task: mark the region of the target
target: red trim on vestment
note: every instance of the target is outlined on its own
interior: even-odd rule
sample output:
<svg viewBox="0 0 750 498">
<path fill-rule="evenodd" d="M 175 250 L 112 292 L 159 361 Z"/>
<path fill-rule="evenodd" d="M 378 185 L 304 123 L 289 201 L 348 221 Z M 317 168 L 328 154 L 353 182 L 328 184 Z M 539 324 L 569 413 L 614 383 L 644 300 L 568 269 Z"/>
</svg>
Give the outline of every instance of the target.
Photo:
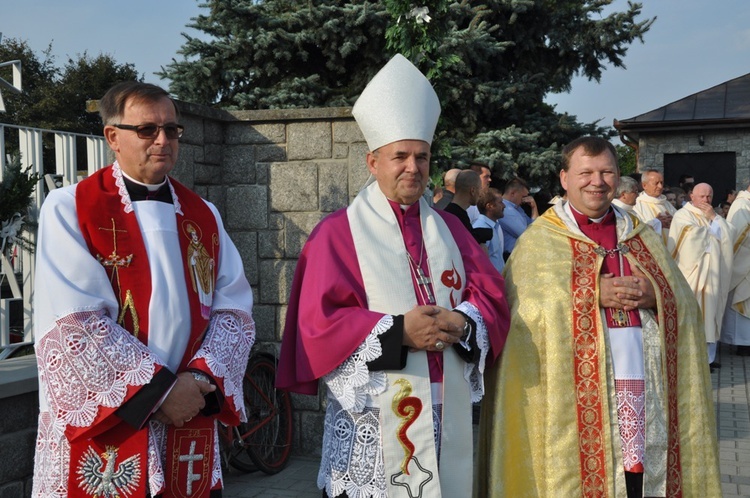
<svg viewBox="0 0 750 498">
<path fill-rule="evenodd" d="M 660 321 L 664 323 L 665 333 L 664 340 L 665 346 L 668 417 L 668 451 L 666 496 L 678 498 L 682 496 L 681 466 L 678 409 L 677 384 L 678 374 L 678 314 L 676 298 L 668 280 L 648 249 L 638 236 L 625 242 L 630 249 L 630 253 L 644 269 L 646 274 L 651 275 L 655 282 L 655 290 L 661 294 Z"/>
<path fill-rule="evenodd" d="M 599 305 L 595 291 L 599 275 L 593 245 L 570 238 L 573 258 L 571 289 L 573 300 L 572 318 L 574 353 L 574 376 L 576 388 L 580 456 L 583 496 L 606 496 L 606 474 L 603 417 L 602 375 L 599 371 L 598 328 L 597 324 L 600 320 Z M 624 242 L 629 248 L 629 253 L 655 281 L 655 290 L 661 294 L 660 320 L 664 321 L 668 417 L 668 441 L 667 496 L 682 497 L 679 428 L 677 394 L 677 352 L 678 326 L 677 305 L 674 293 L 669 282 L 640 237 L 637 236 Z"/>
<path fill-rule="evenodd" d="M 148 317 L 151 298 L 151 272 L 140 226 L 135 212 L 126 213 L 113 172 L 110 165 L 78 183 L 76 190 L 76 209 L 79 225 L 90 252 L 104 266 L 119 304 L 117 323 L 130 332 L 144 344 L 148 344 L 149 324 Z M 190 338 L 177 372 L 182 372 L 201 346 L 209 320 L 208 314 L 202 317 L 200 299 L 191 282 L 191 269 L 188 251 L 192 238 L 187 228 L 188 223 L 197 228 L 196 234 L 213 260 L 211 271 L 211 290 L 215 288 L 219 263 L 219 236 L 216 218 L 203 199 L 170 177 L 170 182 L 180 203 L 183 214 L 176 212 L 176 223 L 191 316 Z M 148 428 L 137 431 L 113 416 L 118 407 L 106 408 L 100 405 L 95 424 L 103 423 L 102 430 L 95 430 L 96 440 L 89 438 L 71 441 L 70 482 L 72 488 L 76 462 L 72 456 L 87 451 L 88 447 L 103 447 L 116 433 L 130 435 L 122 440 L 118 459 L 124 459 L 137 455 L 146 463 L 148 448 Z M 134 395 L 138 388 L 129 385 L 125 402 Z M 144 479 L 148 480 L 148 466 L 144 463 L 143 471 Z M 162 367 L 157 364 L 155 374 Z"/>
<path fill-rule="evenodd" d="M 598 497 L 607 495 L 607 480 L 606 465 L 608 453 L 605 449 L 605 442 L 603 422 L 603 407 L 602 376 L 599 370 L 599 339 L 598 334 L 600 318 L 596 289 L 599 273 L 594 245 L 570 238 L 573 260 L 571 284 L 572 305 L 573 346 L 574 356 L 573 360 L 576 398 L 582 490 L 582 497 Z"/>
</svg>

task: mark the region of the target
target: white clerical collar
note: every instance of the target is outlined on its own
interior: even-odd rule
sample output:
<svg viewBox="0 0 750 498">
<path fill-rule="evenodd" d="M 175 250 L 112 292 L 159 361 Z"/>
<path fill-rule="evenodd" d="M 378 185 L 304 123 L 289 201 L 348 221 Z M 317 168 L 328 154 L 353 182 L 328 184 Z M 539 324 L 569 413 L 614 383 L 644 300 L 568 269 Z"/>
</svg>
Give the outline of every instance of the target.
<svg viewBox="0 0 750 498">
<path fill-rule="evenodd" d="M 146 184 L 141 182 L 134 179 L 128 175 L 121 169 L 122 175 L 130 181 L 138 185 L 142 186 L 146 188 L 152 192 L 157 191 L 161 187 L 168 181 L 166 175 L 162 182 L 158 184 Z"/>
</svg>

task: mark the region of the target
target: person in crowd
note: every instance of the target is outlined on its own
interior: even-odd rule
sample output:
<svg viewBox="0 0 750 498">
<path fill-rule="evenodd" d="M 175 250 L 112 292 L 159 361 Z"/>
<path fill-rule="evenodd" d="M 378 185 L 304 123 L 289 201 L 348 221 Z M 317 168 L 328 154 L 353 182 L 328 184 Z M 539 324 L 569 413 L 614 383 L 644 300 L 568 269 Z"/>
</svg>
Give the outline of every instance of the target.
<svg viewBox="0 0 750 498">
<path fill-rule="evenodd" d="M 568 199 L 550 208 L 525 231 L 507 263 L 504 273 L 511 307 L 511 327 L 501 361 L 488 370 L 479 431 L 477 497 L 561 496 L 660 497 L 670 496 L 701 497 L 721 495 L 715 419 L 710 375 L 704 365 L 706 350 L 697 302 L 657 233 L 611 206 L 619 180 L 616 152 L 609 140 L 584 136 L 563 147 L 560 180 Z"/>
<path fill-rule="evenodd" d="M 721 331 L 721 342 L 736 346 L 736 353 L 741 356 L 750 356 L 750 185 L 748 188 L 739 192 L 733 201 L 726 219 L 729 225 L 733 228 L 734 236 L 734 252 L 731 283 Z"/>
<path fill-rule="evenodd" d="M 737 191 L 734 189 L 727 189 L 726 194 L 723 201 L 721 201 L 731 205 L 733 203 L 737 196 Z"/>
<path fill-rule="evenodd" d="M 499 219 L 503 217 L 505 207 L 501 192 L 493 188 L 488 188 L 486 192 L 481 196 L 477 204 L 480 214 L 479 218 L 472 225 L 474 229 L 492 229 L 492 238 L 485 243 L 490 260 L 498 272 L 502 272 L 504 267 L 503 250 L 503 240 L 502 233 L 499 223 Z"/>
<path fill-rule="evenodd" d="M 667 240 L 672 218 L 676 210 L 672 204 L 668 202 L 666 198 L 662 193 L 664 189 L 664 178 L 660 171 L 652 169 L 647 169 L 642 172 L 642 180 L 643 192 L 637 197 L 634 209 L 635 212 L 641 220 L 647 223 L 653 219 L 658 219 L 662 226 L 661 234 L 665 245 Z"/>
<path fill-rule="evenodd" d="M 702 312 L 705 332 L 705 340 L 708 345 L 708 362 L 712 370 L 721 366 L 716 360 L 716 343 L 720 336 L 721 326 L 730 286 L 733 258 L 733 231 L 724 219 L 716 213 L 712 205 L 713 190 L 707 182 L 695 185 L 690 195 L 690 202 L 678 211 L 673 218 L 668 243 L 668 249 L 685 277 L 697 300 Z"/>
<path fill-rule="evenodd" d="M 520 236 L 532 222 L 535 219 L 539 216 L 537 207 L 534 198 L 529 195 L 529 190 L 525 181 L 519 178 L 514 178 L 507 182 L 503 191 L 503 201 L 505 205 L 504 217 L 499 221 L 503 232 L 504 244 L 504 258 L 507 259 L 514 248 L 516 242 Z M 522 203 L 531 207 L 531 217 L 522 209 Z"/>
<path fill-rule="evenodd" d="M 640 219 L 634 209 L 638 195 L 639 195 L 637 182 L 633 179 L 627 176 L 621 178 L 615 194 L 615 197 L 612 201 L 612 205 L 639 218 Z M 647 222 L 657 233 L 661 233 L 661 223 L 659 219 L 653 218 Z"/>
<path fill-rule="evenodd" d="M 443 196 L 435 203 L 434 207 L 437 209 L 444 210 L 446 206 L 452 202 L 455 191 L 455 185 L 458 174 L 463 170 L 456 168 L 452 168 L 445 172 L 443 179 Z"/>
<path fill-rule="evenodd" d="M 629 177 L 621 177 L 612 204 L 626 212 L 633 213 L 638 195 L 638 185 L 636 181 Z"/>
<path fill-rule="evenodd" d="M 428 176 L 431 144 L 440 111 L 438 98 L 428 80 L 404 56 L 396 55 L 374 76 L 356 102 L 352 112 L 368 144 L 367 166 L 374 180 L 359 193 L 350 206 L 325 218 L 312 232 L 300 256 L 292 285 L 277 374 L 278 387 L 305 394 L 316 394 L 322 378 L 327 397 L 321 462 L 318 485 L 328 497 L 470 496 L 472 492 L 472 404 L 483 396 L 483 370 L 500 355 L 508 328 L 508 312 L 503 279 L 476 242 L 453 215 L 429 208 L 420 198 Z"/>
<path fill-rule="evenodd" d="M 456 180 L 456 191 L 454 195 L 453 200 L 445 209 L 446 212 L 450 213 L 458 218 L 464 226 L 479 244 L 485 244 L 492 236 L 492 232 L 481 228 L 474 229 L 467 211 L 470 206 L 476 206 L 482 191 L 481 177 L 471 169 L 460 172 Z"/>
<path fill-rule="evenodd" d="M 469 169 L 476 172 L 479 176 L 481 181 L 480 196 L 484 195 L 489 188 L 492 179 L 490 167 L 485 164 L 477 162 L 473 162 Z M 467 208 L 467 213 L 472 224 L 479 218 L 479 212 L 478 207 L 475 203 Z"/>
<path fill-rule="evenodd" d="M 687 194 L 682 188 L 678 187 L 670 187 L 670 191 L 675 195 L 675 201 L 673 205 L 677 209 L 679 209 L 685 205 L 687 201 Z"/>
<path fill-rule="evenodd" d="M 687 174 L 681 174 L 678 181 L 678 187 L 687 193 L 691 190 L 695 183 L 695 179 L 693 175 Z"/>
<path fill-rule="evenodd" d="M 162 87 L 133 81 L 116 84 L 101 98 L 100 109 L 105 137 L 117 161 L 76 184 L 50 192 L 41 209 L 38 236 L 34 303 L 40 388 L 40 412 L 32 496 L 37 497 L 131 496 L 221 496 L 221 458 L 217 451 L 217 421 L 235 426 L 247 418 L 241 380 L 256 333 L 251 313 L 253 299 L 239 253 L 225 231 L 217 208 L 169 176 L 178 158 L 179 142 L 183 130 L 175 104 Z"/>
<path fill-rule="evenodd" d="M 717 213 L 725 219 L 729 216 L 728 215 L 731 205 L 732 204 L 726 201 L 722 201 L 724 202 L 721 202 L 717 211 Z"/>
<path fill-rule="evenodd" d="M 672 187 L 664 187 L 666 188 L 662 192 L 668 202 L 676 209 L 678 209 L 677 202 L 677 195 L 675 191 L 674 191 Z"/>
</svg>

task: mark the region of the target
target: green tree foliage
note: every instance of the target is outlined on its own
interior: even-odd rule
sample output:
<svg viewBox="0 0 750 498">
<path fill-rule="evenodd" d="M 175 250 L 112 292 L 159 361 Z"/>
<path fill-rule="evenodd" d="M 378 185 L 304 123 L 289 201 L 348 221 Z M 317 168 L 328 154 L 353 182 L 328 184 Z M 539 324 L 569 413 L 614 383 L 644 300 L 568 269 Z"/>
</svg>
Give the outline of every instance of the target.
<svg viewBox="0 0 750 498">
<path fill-rule="evenodd" d="M 628 46 L 646 33 L 654 20 L 639 20 L 642 5 L 630 2 L 624 12 L 603 13 L 612 0 L 488 0 L 483 2 L 438 0 L 415 4 L 407 0 L 333 2 L 329 0 L 209 0 L 204 6 L 210 13 L 196 17 L 189 26 L 208 35 L 202 39 L 187 36 L 180 53 L 182 60 L 171 62 L 159 75 L 173 80 L 170 90 L 180 99 L 228 108 L 249 109 L 351 105 L 375 72 L 397 51 L 406 55 L 430 78 L 440 98 L 443 110 L 434 149 L 440 169 L 477 160 L 489 164 L 497 178 L 524 177 L 543 188 L 555 184 L 560 146 L 583 134 L 609 136 L 610 132 L 596 123 L 578 123 L 576 116 L 560 113 L 543 101 L 547 93 L 569 91 L 573 76 L 580 75 L 598 81 L 606 66 L 622 66 Z"/>
<path fill-rule="evenodd" d="M 621 176 L 629 175 L 636 172 L 637 168 L 637 156 L 635 150 L 629 146 L 621 145 L 615 145 L 618 157 L 618 163 Z"/>
<path fill-rule="evenodd" d="M 75 59 L 69 58 L 62 67 L 56 67 L 54 58 L 51 54 L 51 45 L 39 57 L 29 47 L 27 42 L 11 38 L 0 41 L 0 61 L 21 60 L 22 64 L 23 91 L 22 95 L 10 95 L 5 98 L 7 113 L 0 113 L 0 122 L 18 125 L 83 133 L 101 134 L 102 125 L 98 115 L 86 112 L 86 101 L 101 98 L 109 87 L 120 81 L 141 79 L 133 64 L 119 64 L 109 55 L 101 54 L 93 58 L 85 53 Z M 2 68 L 8 72 L 0 72 L 0 77 L 11 79 L 10 68 Z"/>
</svg>

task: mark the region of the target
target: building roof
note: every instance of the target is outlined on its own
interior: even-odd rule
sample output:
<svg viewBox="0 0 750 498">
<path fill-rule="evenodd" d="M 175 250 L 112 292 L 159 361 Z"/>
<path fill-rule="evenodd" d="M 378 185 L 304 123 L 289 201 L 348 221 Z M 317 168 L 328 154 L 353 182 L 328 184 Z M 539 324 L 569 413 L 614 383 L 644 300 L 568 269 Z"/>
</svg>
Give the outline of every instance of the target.
<svg viewBox="0 0 750 498">
<path fill-rule="evenodd" d="M 619 121 L 615 120 L 614 127 L 622 132 L 633 130 L 644 131 L 651 129 L 736 126 L 740 124 L 750 125 L 750 73 L 744 75 L 691 95 L 640 115 Z"/>
</svg>

